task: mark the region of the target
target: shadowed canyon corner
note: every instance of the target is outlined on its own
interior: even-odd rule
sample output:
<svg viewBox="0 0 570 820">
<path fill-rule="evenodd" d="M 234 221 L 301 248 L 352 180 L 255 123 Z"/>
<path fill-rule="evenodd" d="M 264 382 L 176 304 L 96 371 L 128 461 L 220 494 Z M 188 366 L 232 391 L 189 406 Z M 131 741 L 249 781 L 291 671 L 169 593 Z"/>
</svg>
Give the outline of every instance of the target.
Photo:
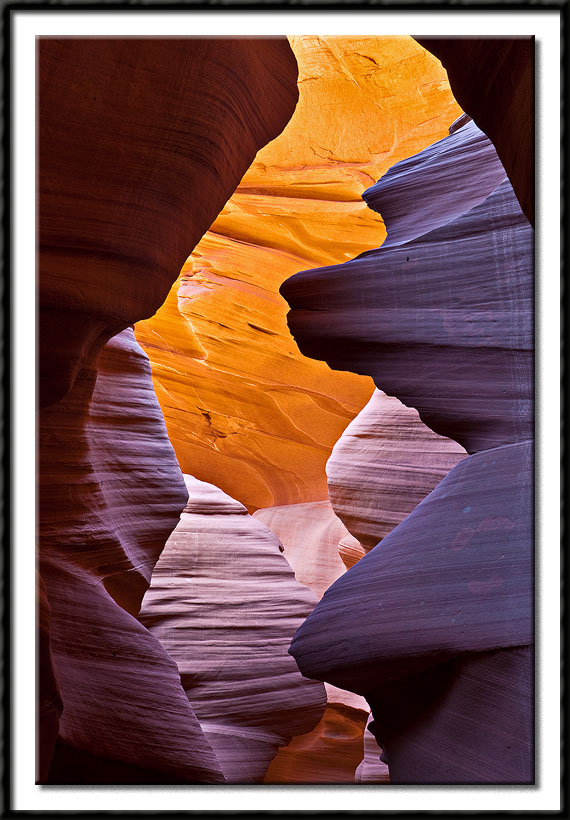
<svg viewBox="0 0 570 820">
<path fill-rule="evenodd" d="M 37 561 L 38 666 L 36 783 L 49 785 L 337 784 L 530 784 L 534 782 L 534 455 L 534 39 L 295 35 L 290 37 L 38 38 L 39 489 Z"/>
</svg>

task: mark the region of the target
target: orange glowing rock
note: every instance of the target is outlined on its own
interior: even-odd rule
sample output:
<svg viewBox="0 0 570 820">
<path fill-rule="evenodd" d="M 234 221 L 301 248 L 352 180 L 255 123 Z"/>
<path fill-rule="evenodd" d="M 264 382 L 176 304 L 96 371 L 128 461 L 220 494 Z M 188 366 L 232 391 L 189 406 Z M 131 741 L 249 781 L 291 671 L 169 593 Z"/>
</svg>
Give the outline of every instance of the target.
<svg viewBox="0 0 570 820">
<path fill-rule="evenodd" d="M 235 193 L 187 261 L 165 303 L 153 318 L 137 324 L 136 335 L 151 360 L 155 389 L 165 417 L 167 429 L 183 471 L 218 486 L 251 509 L 327 499 L 325 465 L 335 441 L 372 394 L 373 382 L 366 377 L 331 371 L 326 364 L 302 357 L 285 324 L 288 306 L 278 292 L 281 283 L 299 270 L 343 262 L 382 242 L 386 233 L 380 216 L 365 206 L 360 194 L 395 163 L 445 136 L 449 126 L 461 112 L 439 61 L 410 38 L 296 36 L 289 38 L 299 65 L 300 98 L 295 113 L 280 136 L 260 151 Z"/>
</svg>

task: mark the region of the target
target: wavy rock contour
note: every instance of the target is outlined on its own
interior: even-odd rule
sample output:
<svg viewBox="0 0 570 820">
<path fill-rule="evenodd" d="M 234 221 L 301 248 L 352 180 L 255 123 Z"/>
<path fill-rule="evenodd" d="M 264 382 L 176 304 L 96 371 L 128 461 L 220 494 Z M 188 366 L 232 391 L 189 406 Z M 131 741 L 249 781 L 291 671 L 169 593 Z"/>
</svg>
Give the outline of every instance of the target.
<svg viewBox="0 0 570 820">
<path fill-rule="evenodd" d="M 312 732 L 295 738 L 278 752 L 268 769 L 264 783 L 354 783 L 356 768 L 363 759 L 363 730 L 370 708 L 364 699 L 345 690 L 326 684 L 327 703 L 324 715 Z M 310 587 L 320 599 L 326 590 L 346 569 L 339 552 L 340 541 L 348 539 L 355 543 L 340 520 L 334 513 L 328 501 L 323 501 L 269 508 L 257 511 L 254 515 L 274 532 L 282 543 L 285 557 L 293 569 L 297 580 Z"/>
<path fill-rule="evenodd" d="M 522 210 L 534 227 L 535 192 L 534 173 L 535 140 L 534 135 L 535 78 L 534 63 L 535 37 L 523 37 L 449 38 L 415 37 L 417 41 L 437 57 L 445 67 L 456 100 L 491 140 L 506 170 Z"/>
<path fill-rule="evenodd" d="M 58 737 L 48 779 L 50 783 L 195 782 L 224 782 L 220 768 L 182 689 L 175 663 L 135 617 L 154 565 L 176 521 L 187 494 L 153 389 L 148 360 L 134 339 L 132 328 L 109 340 L 99 357 L 97 370 L 83 368 L 65 399 L 42 411 L 40 439 L 40 545 L 39 564 L 51 610 L 51 648 L 55 673 L 63 703 Z"/>
<path fill-rule="evenodd" d="M 422 423 L 415 409 L 407 407 L 395 398 L 375 390 L 369 402 L 347 428 L 335 446 L 326 466 L 330 500 L 333 510 L 365 550 L 370 550 L 409 514 L 439 482 L 467 453 L 454 441 L 437 435 Z"/>
<path fill-rule="evenodd" d="M 358 252 L 379 244 L 385 234 L 382 219 L 362 203 L 361 193 L 390 166 L 444 136 L 450 123 L 460 112 L 439 62 L 410 38 L 294 36 L 290 41 L 299 66 L 299 105 L 284 132 L 258 153 L 242 182 L 186 264 L 163 307 L 150 321 L 136 325 L 137 337 L 151 359 L 156 390 L 165 415 L 168 432 L 184 471 L 212 483 L 244 503 L 249 510 L 327 499 L 324 467 L 335 440 L 371 396 L 371 380 L 332 371 L 325 365 L 301 356 L 286 327 L 286 305 L 278 291 L 282 282 L 301 268 L 344 262 Z"/>
<path fill-rule="evenodd" d="M 260 148 L 282 131 L 297 102 L 296 61 L 285 38 L 72 38 L 39 39 L 39 211 L 40 395 L 42 406 L 64 397 L 82 366 L 99 351 L 108 339 L 134 322 L 152 315 L 161 305 L 189 253 L 214 220 Z"/>
<path fill-rule="evenodd" d="M 40 332 L 41 464 L 39 561 L 47 599 L 41 606 L 42 664 L 48 669 L 50 638 L 54 673 L 63 703 L 53 761 L 48 761 L 61 704 L 48 673 L 42 677 L 40 701 L 52 711 L 44 714 L 39 778 L 59 783 L 130 782 L 223 782 L 223 775 L 180 684 L 177 668 L 160 645 L 135 618 L 160 550 L 177 521 L 187 495 L 151 383 L 147 359 L 132 337 L 131 323 L 151 315 L 164 300 L 186 257 L 221 209 L 259 148 L 283 129 L 298 99 L 296 62 L 286 39 L 208 38 L 41 38 L 39 42 L 39 252 Z"/>
<path fill-rule="evenodd" d="M 326 700 L 323 684 L 303 678 L 287 651 L 293 633 L 318 601 L 308 588 L 298 582 L 282 553 L 281 543 L 267 527 L 247 514 L 246 508 L 214 486 L 185 475 L 189 499 L 179 523 L 167 543 L 155 569 L 138 617 L 177 663 L 183 687 L 229 783 L 260 783 L 278 748 L 288 743 L 292 736 L 309 732 L 321 718 Z"/>
<path fill-rule="evenodd" d="M 324 359 L 333 367 L 371 374 L 383 391 L 418 409 L 422 421 L 439 434 L 457 440 L 469 453 L 533 437 L 533 356 L 532 329 L 534 283 L 532 271 L 534 235 L 506 179 L 487 199 L 451 222 L 399 246 L 367 252 L 344 265 L 303 272 L 284 283 L 282 290 L 292 309 L 288 317 L 291 330 L 305 354 Z M 475 176 L 465 187 L 478 184 Z M 329 317 L 335 304 L 334 323 Z M 467 208 L 473 200 L 466 195 Z"/>
<path fill-rule="evenodd" d="M 532 682 L 533 602 L 532 539 L 532 259 L 533 235 L 507 180 L 474 208 L 471 191 L 478 178 L 464 175 L 456 181 L 465 193 L 465 213 L 452 221 L 400 245 L 366 253 L 342 266 L 300 273 L 281 288 L 293 308 L 288 320 L 304 351 L 326 359 L 330 364 L 372 374 L 379 386 L 418 409 L 423 420 L 438 433 L 454 438 L 475 454 L 462 460 L 403 522 L 326 592 L 323 599 L 295 636 L 290 649 L 303 673 L 364 694 L 375 716 L 371 728 L 387 756 L 392 783 L 532 782 Z M 420 155 L 414 167 L 419 177 L 425 164 Z"/>
</svg>

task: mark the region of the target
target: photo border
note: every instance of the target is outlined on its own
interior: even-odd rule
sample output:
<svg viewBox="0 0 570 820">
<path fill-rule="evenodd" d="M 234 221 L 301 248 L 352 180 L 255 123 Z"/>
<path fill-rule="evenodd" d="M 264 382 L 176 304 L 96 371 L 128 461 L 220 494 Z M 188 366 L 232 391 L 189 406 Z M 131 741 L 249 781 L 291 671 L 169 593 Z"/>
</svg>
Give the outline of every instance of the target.
<svg viewBox="0 0 570 820">
<path fill-rule="evenodd" d="M 21 613 L 26 610 L 18 607 L 24 595 L 28 609 L 30 604 L 29 593 L 22 581 L 17 555 L 25 550 L 35 553 L 34 540 L 29 525 L 23 529 L 26 515 L 28 519 L 35 503 L 30 503 L 30 464 L 32 475 L 35 467 L 34 447 L 32 442 L 32 454 L 22 455 L 22 437 L 29 422 L 30 402 L 33 413 L 35 406 L 35 377 L 22 389 L 22 374 L 29 381 L 34 371 L 35 343 L 22 342 L 22 315 L 25 321 L 26 313 L 20 313 L 21 281 L 23 276 L 32 279 L 32 292 L 34 288 L 34 277 L 28 265 L 23 275 L 17 248 L 23 231 L 29 245 L 34 245 L 28 238 L 34 233 L 30 228 L 30 212 L 16 204 L 13 210 L 14 223 L 5 210 L 4 221 L 5 238 L 10 241 L 6 253 L 7 269 L 10 273 L 5 282 L 4 301 L 4 337 L 8 344 L 4 374 L 5 441 L 4 460 L 5 494 L 6 506 L 10 511 L 10 517 L 5 519 L 5 543 L 10 543 L 10 551 L 5 548 L 3 565 L 5 598 L 4 623 L 4 658 L 14 657 L 10 667 L 11 677 L 6 676 L 3 698 L 5 750 L 11 752 L 13 743 L 20 740 L 18 723 L 13 729 L 10 689 L 14 698 L 29 693 L 29 682 L 34 683 L 34 674 L 29 675 L 28 687 L 20 675 L 13 678 L 19 657 L 23 652 L 20 630 Z M 385 21 L 387 13 L 408 14 L 416 12 L 420 15 L 428 13 L 439 20 L 443 19 L 440 15 L 451 16 L 453 21 L 465 18 L 466 14 L 473 13 L 481 17 L 499 13 L 508 14 L 511 20 L 521 12 L 536 16 L 542 13 L 558 15 L 562 40 L 566 44 L 564 67 L 568 69 L 566 34 L 568 17 L 568 5 L 564 3 L 546 3 L 538 5 L 534 3 L 464 3 L 460 5 L 442 2 L 422 3 L 391 2 L 387 3 L 359 2 L 325 3 L 311 2 L 289 3 L 275 2 L 270 5 L 255 3 L 233 2 L 229 0 L 206 3 L 116 3 L 112 2 L 11 3 L 4 6 L 4 30 L 5 40 L 4 63 L 4 96 L 5 110 L 11 123 L 18 119 L 17 109 L 21 104 L 18 80 L 22 79 L 16 52 L 19 47 L 14 41 L 14 24 L 17 17 L 30 17 L 36 12 L 47 16 L 49 20 L 62 19 L 63 15 L 80 15 L 83 20 L 88 12 L 119 18 L 119 14 L 127 14 L 129 19 L 146 14 L 168 16 L 171 12 L 184 14 L 195 18 L 200 14 L 207 14 L 212 22 L 228 18 L 232 13 L 248 12 L 242 16 L 245 35 L 250 33 L 251 13 L 259 14 L 268 21 L 278 12 L 285 13 L 290 21 L 295 15 L 307 20 L 311 14 L 317 14 L 324 30 L 319 29 L 320 33 L 328 33 L 326 28 L 332 14 L 355 15 L 362 19 L 364 14 L 374 14 Z M 486 792 L 499 796 L 497 789 L 506 788 L 508 798 L 516 798 L 515 791 L 522 791 L 525 796 L 522 801 L 515 801 L 521 814 L 527 811 L 550 813 L 557 811 L 556 804 L 557 795 L 553 791 L 551 782 L 551 792 L 548 799 L 550 808 L 539 810 L 532 807 L 529 790 L 538 787 L 454 786 L 436 787 L 348 785 L 324 787 L 316 786 L 189 786 L 171 787 L 149 786 L 117 787 L 95 786 L 75 787 L 34 786 L 35 793 L 48 797 L 48 793 L 65 797 L 75 792 L 81 804 L 87 801 L 90 806 L 95 805 L 95 798 L 112 792 L 121 803 L 121 808 L 109 808 L 99 807 L 95 810 L 106 813 L 137 814 L 157 814 L 157 809 L 126 809 L 132 802 L 132 791 L 141 795 L 144 804 L 149 804 L 149 789 L 165 797 L 167 792 L 175 794 L 182 804 L 203 790 L 204 801 L 197 809 L 158 809 L 159 814 L 193 814 L 214 813 L 218 814 L 263 813 L 294 813 L 298 814 L 323 813 L 323 809 L 318 808 L 307 811 L 305 794 L 325 789 L 329 794 L 329 807 L 324 809 L 325 813 L 356 813 L 352 808 L 341 809 L 335 808 L 341 803 L 339 790 L 349 793 L 354 804 L 358 804 L 361 799 L 361 790 L 369 791 L 376 788 L 389 789 L 390 794 L 400 794 L 400 806 L 407 802 L 407 796 L 414 791 L 418 794 L 416 808 L 393 810 L 397 814 L 418 813 L 418 806 L 431 804 L 430 797 L 438 789 L 453 794 L 466 791 L 470 794 L 461 797 L 463 809 L 456 804 L 442 807 L 436 810 L 466 813 L 494 810 L 466 808 L 475 804 L 482 806 L 485 802 L 482 798 Z M 552 433 L 558 439 L 556 420 L 558 416 L 556 394 L 560 382 L 559 367 L 557 372 L 557 353 L 552 350 L 557 336 L 551 333 L 545 350 L 539 351 L 537 375 L 537 390 L 539 397 L 537 412 L 537 464 L 539 476 L 537 483 L 537 501 L 539 536 L 538 541 L 543 550 L 552 549 L 551 540 L 558 541 L 556 529 L 551 530 L 552 519 L 559 520 L 556 505 L 560 495 L 556 479 L 558 459 L 555 446 L 554 455 L 545 453 L 545 447 L 551 447 Z M 552 227 L 547 224 L 546 205 L 548 201 L 548 219 L 553 221 L 556 229 L 555 207 L 552 203 L 552 185 L 546 192 L 540 183 L 537 190 L 537 222 L 536 243 L 541 249 L 537 257 L 541 260 L 536 270 L 540 281 L 540 293 L 537 297 L 537 332 L 539 336 L 549 330 L 553 301 L 560 303 L 560 296 L 556 297 L 556 288 L 545 287 L 546 267 L 552 264 L 552 255 L 556 260 L 556 243 L 552 238 Z M 57 807 L 48 799 L 32 800 L 29 807 L 16 804 L 22 801 L 12 776 L 16 774 L 9 753 L 4 760 L 5 816 L 31 811 L 38 814 L 60 813 L 64 811 L 71 811 L 76 814 L 93 812 L 94 808 Z M 537 177 L 539 184 L 546 175 L 554 173 L 555 181 L 561 174 L 550 170 L 552 147 L 553 140 L 546 135 L 546 121 L 554 128 L 557 123 L 556 112 L 550 107 L 548 112 L 540 111 L 540 99 L 537 123 Z M 5 169 L 11 168 L 11 161 L 15 160 L 16 185 L 20 184 L 18 156 L 27 151 L 28 160 L 35 157 L 34 138 L 34 129 L 25 134 L 17 126 L 15 132 L 5 126 L 4 137 Z M 252 803 L 243 799 L 251 789 L 261 790 L 269 795 L 274 805 L 284 804 L 284 791 L 300 790 L 295 798 L 299 807 L 291 809 L 254 808 Z M 232 805 L 241 804 L 242 808 L 228 810 L 227 806 L 219 809 L 210 808 L 213 802 L 212 795 L 213 790 L 223 792 Z M 14 205 L 14 195 L 20 196 L 20 190 L 15 188 L 10 170 L 4 177 L 5 202 Z M 542 586 L 537 593 L 537 611 L 539 619 L 544 619 L 545 590 Z M 540 256 L 545 242 L 554 243 L 554 251 L 546 263 Z M 367 808 L 360 805 L 357 813 L 377 812 L 384 814 L 393 814 L 391 810 L 384 810 L 380 807 Z M 568 221 L 568 212 L 561 212 L 561 225 L 566 228 Z M 544 692 L 541 692 L 538 720 L 543 718 L 540 713 L 544 705 Z M 544 643 L 539 647 L 538 666 L 542 665 L 544 660 L 540 654 L 545 648 Z M 33 643 L 29 642 L 29 627 L 23 645 L 29 650 Z M 408 28 L 418 31 L 414 18 L 407 17 L 413 24 Z M 27 429 L 28 440 L 35 426 L 33 422 Z M 553 641 L 549 640 L 547 650 L 552 655 Z M 556 709 L 559 697 L 554 696 L 554 703 L 549 704 Z M 540 61 L 539 72 L 544 70 L 543 54 Z M 389 36 L 391 32 L 382 30 L 378 36 Z M 554 362 L 543 360 L 551 356 L 554 352 Z M 545 539 L 544 527 L 549 526 L 549 533 Z M 552 67 L 550 67 L 548 81 L 552 81 Z M 504 808 L 499 810 L 513 812 L 513 808 Z M 28 305 L 28 319 L 33 312 Z M 425 807 L 423 813 L 435 810 Z M 568 291 L 564 296 L 568 306 Z M 28 350 L 22 350 L 23 344 L 27 344 Z M 300 33 L 288 29 L 286 33 Z M 30 617 L 33 622 L 33 604 Z M 33 663 L 33 653 L 28 653 Z M 16 82 L 16 94 L 12 87 Z M 322 806 L 328 802 L 323 798 Z M 22 495 L 24 487 L 28 491 Z M 568 94 L 565 87 L 562 93 Z M 38 30 L 37 34 L 46 33 Z M 42 800 L 46 807 L 42 808 Z M 561 252 L 563 248 L 559 241 Z"/>
</svg>

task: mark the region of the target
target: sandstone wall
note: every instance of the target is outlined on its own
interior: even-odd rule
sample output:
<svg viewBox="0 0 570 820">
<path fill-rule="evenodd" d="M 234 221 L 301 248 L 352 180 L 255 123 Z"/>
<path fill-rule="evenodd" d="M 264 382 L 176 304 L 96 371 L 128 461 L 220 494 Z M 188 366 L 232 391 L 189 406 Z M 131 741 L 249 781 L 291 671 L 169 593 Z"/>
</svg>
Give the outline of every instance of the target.
<svg viewBox="0 0 570 820">
<path fill-rule="evenodd" d="M 316 596 L 295 578 L 278 539 L 267 527 L 247 514 L 246 508 L 214 486 L 185 475 L 189 498 L 179 523 L 169 539 L 156 566 L 139 618 L 177 663 L 183 687 L 229 783 L 260 783 L 279 747 L 287 744 L 292 736 L 310 732 L 322 716 L 326 700 L 323 684 L 302 677 L 287 650 L 294 632 L 318 602 Z"/>
<path fill-rule="evenodd" d="M 224 782 L 223 774 L 182 688 L 176 664 L 135 617 L 153 568 L 188 496 L 152 385 L 148 360 L 134 339 L 131 324 L 154 313 L 166 296 L 187 256 L 230 196 L 258 149 L 282 130 L 298 101 L 296 61 L 286 39 L 150 38 L 71 38 L 38 39 L 40 401 L 44 408 L 39 419 L 40 462 L 39 563 L 43 584 L 40 600 L 41 636 L 40 737 L 39 779 L 54 783 L 161 782 Z"/>
<path fill-rule="evenodd" d="M 397 161 L 410 156 L 446 134 L 449 124 L 461 113 L 439 62 L 410 38 L 296 36 L 289 39 L 299 66 L 299 104 L 284 132 L 259 152 L 238 188 L 184 266 L 163 307 L 150 321 L 137 324 L 137 338 L 150 356 L 158 398 L 164 411 L 168 432 L 184 470 L 221 488 L 253 509 L 327 499 L 325 464 L 335 441 L 372 394 L 372 381 L 347 373 L 332 372 L 328 366 L 301 356 L 286 327 L 287 305 L 278 293 L 281 282 L 303 268 L 345 262 L 357 253 L 378 245 L 386 235 L 382 219 L 363 204 L 360 194 Z"/>
<path fill-rule="evenodd" d="M 99 357 L 97 370 L 84 368 L 64 399 L 40 413 L 39 565 L 50 607 L 51 653 L 63 704 L 58 737 L 48 779 L 52 783 L 179 782 L 224 782 L 218 764 L 182 689 L 175 663 L 135 617 L 156 560 L 176 523 L 187 494 L 152 386 L 148 359 L 134 339 L 133 330 L 127 329 L 107 343 Z"/>
<path fill-rule="evenodd" d="M 395 179 L 402 178 L 401 192 L 419 190 L 433 178 L 431 161 L 441 162 L 444 179 L 449 170 L 445 145 L 393 167 L 386 181 L 388 208 L 395 218 L 395 241 L 345 264 L 300 273 L 281 287 L 291 306 L 289 324 L 302 349 L 334 366 L 372 375 L 377 385 L 419 411 L 421 419 L 439 434 L 453 438 L 474 454 L 460 461 L 419 505 L 360 561 L 335 582 L 295 636 L 291 649 L 303 673 L 365 695 L 375 716 L 371 728 L 386 757 L 393 783 L 530 783 L 533 777 L 532 740 L 533 549 L 532 542 L 533 410 L 533 234 L 508 181 L 497 180 L 492 193 L 485 187 L 495 174 L 496 160 L 487 165 L 479 138 L 462 140 L 464 156 L 457 166 L 454 197 L 447 203 L 450 222 L 434 228 L 426 196 L 417 197 L 418 211 L 397 202 Z M 370 517 L 366 506 L 356 504 L 351 531 L 366 535 Z M 448 139 L 453 150 L 463 129 L 475 134 L 473 126 L 463 118 Z M 374 207 L 382 210 L 382 179 L 374 189 Z M 474 201 L 474 188 L 482 184 L 480 202 Z M 461 458 L 461 452 L 450 446 L 449 458 Z M 482 161 L 489 173 L 475 172 Z"/>
</svg>

